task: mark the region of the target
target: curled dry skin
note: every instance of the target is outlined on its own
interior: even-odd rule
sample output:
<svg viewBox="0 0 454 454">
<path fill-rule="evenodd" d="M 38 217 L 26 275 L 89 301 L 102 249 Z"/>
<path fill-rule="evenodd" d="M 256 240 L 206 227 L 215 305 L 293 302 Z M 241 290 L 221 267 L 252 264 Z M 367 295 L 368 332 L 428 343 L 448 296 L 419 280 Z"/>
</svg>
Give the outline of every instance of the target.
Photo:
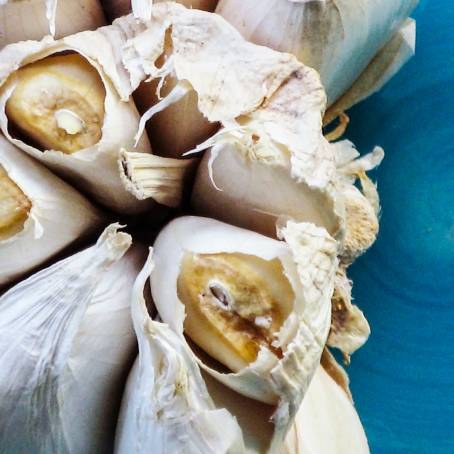
<svg viewBox="0 0 454 454">
<path fill-rule="evenodd" d="M 98 73 L 88 61 L 75 52 L 66 55 L 50 56 L 21 68 L 14 74 L 17 79 L 17 83 L 6 105 L 6 114 L 16 130 L 41 149 L 53 149 L 70 154 L 94 145 L 101 139 L 104 116 L 104 108 L 105 90 Z"/>
<path fill-rule="evenodd" d="M 8 239 L 22 230 L 27 219 L 31 208 L 31 202 L 24 193 L 8 175 L 5 169 L 0 165 L 0 240 Z"/>
<path fill-rule="evenodd" d="M 295 296 L 291 286 L 285 275 L 280 261 L 276 259 L 269 261 L 250 255 L 237 253 L 199 254 L 185 253 L 177 285 L 179 298 L 185 306 L 186 314 L 184 325 L 185 333 L 204 351 L 235 373 L 255 361 L 261 348 L 267 348 L 278 357 L 282 357 L 282 351 L 274 344 L 277 334 L 292 310 Z"/>
</svg>

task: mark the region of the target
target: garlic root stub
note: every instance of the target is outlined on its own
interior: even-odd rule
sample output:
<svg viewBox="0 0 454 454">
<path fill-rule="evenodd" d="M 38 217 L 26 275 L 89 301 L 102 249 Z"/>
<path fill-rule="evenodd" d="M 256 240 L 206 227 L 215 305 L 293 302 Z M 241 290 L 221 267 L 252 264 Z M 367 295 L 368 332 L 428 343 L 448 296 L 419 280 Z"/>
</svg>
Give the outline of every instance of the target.
<svg viewBox="0 0 454 454">
<path fill-rule="evenodd" d="M 27 219 L 31 208 L 31 202 L 24 193 L 8 175 L 4 168 L 0 164 L 0 241 L 5 240 L 13 236 L 22 230 Z"/>
<path fill-rule="evenodd" d="M 184 324 L 185 333 L 200 347 L 207 353 L 236 373 L 256 359 L 262 345 L 279 357 L 282 357 L 282 350 L 273 347 L 274 335 L 278 333 L 292 309 L 295 296 L 290 284 L 284 275 L 282 265 L 278 259 L 267 261 L 255 256 L 237 253 L 201 254 L 185 253 L 178 281 L 178 294 L 186 309 L 186 316 Z"/>
<path fill-rule="evenodd" d="M 94 145 L 101 139 L 104 116 L 104 108 L 105 90 L 99 75 L 93 66 L 78 54 L 73 54 L 51 56 L 23 67 L 16 72 L 15 76 L 18 80 L 13 92 L 6 105 L 6 113 L 13 129 L 24 135 L 41 149 L 53 149 L 69 154 Z"/>
<path fill-rule="evenodd" d="M 2 25 L 0 29 L 0 49 L 7 44 L 25 40 L 39 40 L 50 33 L 50 26 L 49 21 L 46 17 L 46 4 L 44 0 L 9 0 L 6 4 L 0 5 L 0 21 Z M 55 38 L 59 38 L 86 30 L 93 30 L 107 23 L 99 0 L 56 0 Z"/>
</svg>

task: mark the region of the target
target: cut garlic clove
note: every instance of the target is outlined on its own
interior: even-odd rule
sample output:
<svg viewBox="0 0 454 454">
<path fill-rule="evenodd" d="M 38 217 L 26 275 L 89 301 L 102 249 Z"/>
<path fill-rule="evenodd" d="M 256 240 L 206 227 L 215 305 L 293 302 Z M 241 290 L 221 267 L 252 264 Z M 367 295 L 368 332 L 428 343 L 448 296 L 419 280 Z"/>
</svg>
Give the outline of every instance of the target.
<svg viewBox="0 0 454 454">
<path fill-rule="evenodd" d="M 101 139 L 104 120 L 104 112 L 105 90 L 98 73 L 79 53 L 60 56 L 51 56 L 21 68 L 14 74 L 17 81 L 13 90 L 6 104 L 6 113 L 11 123 L 10 127 L 16 128 L 42 149 L 52 149 L 72 153 L 95 145 Z"/>
<path fill-rule="evenodd" d="M 98 227 L 103 222 L 103 215 L 75 190 L 38 163 L 22 153 L 11 144 L 2 136 L 0 136 L 0 286 L 10 282 L 51 257 L 68 245 Z"/>
<path fill-rule="evenodd" d="M 179 299 L 185 306 L 186 315 L 184 323 L 184 331 L 193 341 L 207 353 L 233 371 L 237 372 L 255 361 L 262 347 L 266 348 L 278 357 L 282 357 L 282 350 L 273 346 L 276 336 L 293 309 L 294 293 L 279 260 L 267 261 L 257 257 L 238 253 L 200 254 L 186 253 L 183 259 L 177 285 Z"/>
<path fill-rule="evenodd" d="M 25 194 L 8 175 L 4 168 L 0 164 L 0 241 L 5 240 L 13 236 L 22 230 L 23 230 L 25 222 L 28 218 L 31 207 L 31 203 Z"/>
<path fill-rule="evenodd" d="M 159 316 L 182 340 L 187 339 L 193 359 L 211 377 L 237 393 L 268 405 L 266 421 L 273 415 L 269 447 L 275 450 L 283 439 L 321 357 L 328 333 L 331 314 L 331 299 L 337 262 L 337 243 L 324 230 L 313 225 L 289 221 L 279 230 L 283 242 L 207 218 L 183 217 L 173 221 L 159 233 L 154 246 L 154 267 L 150 280 L 152 294 Z"/>
<path fill-rule="evenodd" d="M 158 236 L 153 252 L 136 281 L 132 295 L 132 314 L 139 345 L 139 356 L 129 377 L 122 404 L 116 435 L 115 454 L 138 453 L 149 450 L 157 454 L 184 451 L 193 454 L 204 452 L 227 452 L 257 454 L 265 452 L 281 452 L 284 441 L 309 383 L 319 363 L 329 323 L 329 303 L 334 270 L 337 265 L 335 242 L 322 230 L 309 225 L 288 222 L 280 232 L 285 241 L 278 241 L 209 219 L 186 217 L 172 221 Z M 294 297 L 291 313 L 276 336 L 275 343 L 283 347 L 283 357 L 278 360 L 267 357 L 262 346 L 261 359 L 245 367 L 239 373 L 219 372 L 211 368 L 216 366 L 186 340 L 184 329 L 187 307 L 179 299 L 179 287 L 196 288 L 210 273 L 210 268 L 219 280 L 232 284 L 243 271 L 242 280 L 233 294 L 248 295 L 243 283 L 254 285 L 265 279 L 267 295 L 277 295 L 290 283 Z M 150 320 L 144 300 L 144 285 L 150 273 L 151 292 L 162 323 Z M 256 388 L 267 389 L 266 381 L 276 395 L 271 405 L 244 397 L 258 393 Z M 213 267 L 194 270 L 195 260 L 201 259 L 203 265 L 208 260 Z M 214 343 L 220 339 L 219 332 L 211 336 Z M 201 332 L 208 326 L 202 321 Z M 261 303 L 252 310 L 263 308 Z M 195 279 L 191 284 L 189 274 Z M 234 332 L 229 324 L 227 330 Z M 240 325 L 237 333 L 242 334 Z M 219 287 L 215 293 L 220 296 Z"/>
<path fill-rule="evenodd" d="M 176 333 L 167 325 L 152 320 L 147 310 L 144 297 L 146 282 L 153 270 L 154 265 L 150 251 L 149 258 L 137 278 L 131 295 L 131 312 L 139 348 L 139 355 L 130 373 L 124 394 L 115 437 L 115 454 L 141 454 L 146 451 L 161 454 L 184 452 L 189 454 L 208 453 L 244 453 L 244 446 L 241 430 L 236 420 L 226 409 L 216 408 L 207 389 L 194 357 L 183 337 Z"/>
</svg>

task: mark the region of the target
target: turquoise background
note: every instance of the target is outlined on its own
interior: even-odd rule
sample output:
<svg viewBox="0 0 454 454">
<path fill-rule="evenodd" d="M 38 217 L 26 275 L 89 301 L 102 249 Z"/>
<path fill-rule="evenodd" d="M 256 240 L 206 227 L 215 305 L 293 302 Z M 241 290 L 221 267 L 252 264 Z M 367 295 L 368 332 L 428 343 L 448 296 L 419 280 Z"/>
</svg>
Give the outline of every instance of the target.
<svg viewBox="0 0 454 454">
<path fill-rule="evenodd" d="M 375 246 L 352 267 L 351 276 L 354 281 L 353 295 L 357 304 L 363 309 L 371 325 L 372 333 L 367 345 L 353 356 L 349 371 L 354 398 L 368 436 L 372 453 L 424 453 L 437 454 L 454 453 L 454 109 L 454 1 L 421 1 L 413 16 L 417 21 L 417 54 L 383 90 L 350 111 L 351 123 L 347 135 L 362 152 L 370 151 L 375 144 L 384 146 L 386 157 L 380 168 L 371 175 L 378 181 L 382 207 L 381 230 Z"/>
</svg>

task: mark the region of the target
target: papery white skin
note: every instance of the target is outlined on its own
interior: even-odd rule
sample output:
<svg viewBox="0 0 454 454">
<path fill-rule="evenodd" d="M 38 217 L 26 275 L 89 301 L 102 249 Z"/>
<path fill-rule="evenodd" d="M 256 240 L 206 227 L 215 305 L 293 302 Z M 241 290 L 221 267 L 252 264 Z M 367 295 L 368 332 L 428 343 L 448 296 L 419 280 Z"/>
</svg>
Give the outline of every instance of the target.
<svg viewBox="0 0 454 454">
<path fill-rule="evenodd" d="M 54 41 L 48 37 L 39 42 L 31 41 L 8 45 L 0 53 L 0 85 L 2 92 L 0 99 L 0 127 L 7 138 L 18 147 L 86 191 L 99 202 L 114 210 L 122 213 L 131 214 L 147 210 L 152 206 L 153 200 L 139 200 L 125 186 L 124 181 L 129 179 L 122 164 L 120 154 L 122 149 L 147 154 L 152 152 L 147 136 L 142 136 L 136 147 L 134 136 L 139 124 L 139 115 L 130 97 L 132 90 L 127 72 L 120 63 L 120 53 L 129 33 L 133 33 L 126 20 L 116 25 L 101 28 L 96 31 L 83 32 Z M 104 108 L 105 112 L 101 139 L 94 145 L 69 155 L 55 150 L 42 151 L 10 136 L 8 129 L 8 119 L 5 112 L 5 105 L 15 85 L 14 71 L 24 65 L 62 51 L 74 51 L 84 57 L 97 71 L 103 83 L 106 92 Z M 154 188 L 174 177 L 173 171 L 167 172 L 168 165 L 164 163 L 158 178 L 154 179 L 151 184 Z M 160 203 L 167 203 L 169 199 L 168 194 L 160 195 L 159 191 L 154 191 L 154 200 Z M 181 197 L 181 190 L 177 188 L 170 203 L 178 204 Z M 188 162 L 176 161 L 175 165 L 184 170 Z M 160 157 L 153 156 L 154 166 Z"/>
<path fill-rule="evenodd" d="M 380 165 L 384 157 L 384 152 L 382 148 L 376 146 L 372 152 L 360 157 L 359 153 L 351 142 L 347 140 L 343 140 L 332 145 L 335 151 L 338 175 L 337 182 L 337 189 L 343 197 L 346 210 L 345 235 L 341 253 L 341 259 L 344 264 L 349 265 L 359 256 L 373 244 L 378 233 L 379 223 L 380 205 L 377 187 L 368 177 L 365 173 Z M 358 178 L 361 183 L 361 191 L 354 184 Z"/>
<path fill-rule="evenodd" d="M 292 427 L 286 438 L 282 453 L 289 454 L 316 454 L 320 453 L 327 454 L 369 454 L 369 449 L 366 436 L 360 420 L 352 403 L 344 392 L 327 373 L 323 368 L 319 366 L 310 384 Z"/>
<path fill-rule="evenodd" d="M 416 22 L 412 19 L 407 19 L 393 36 L 378 52 L 349 89 L 344 92 L 335 102 L 331 104 L 324 117 L 324 123 L 327 124 L 334 120 L 338 115 L 364 99 L 379 91 L 401 68 L 415 53 L 416 35 Z"/>
<path fill-rule="evenodd" d="M 0 20 L 2 27 L 0 34 L 0 49 L 7 44 L 29 39 L 40 39 L 49 34 L 53 35 L 57 38 L 85 30 L 92 30 L 106 24 L 101 5 L 97 0 L 18 0 L 11 1 L 2 0 L 0 4 Z"/>
<path fill-rule="evenodd" d="M 325 231 L 310 224 L 300 224 L 290 221 L 279 232 L 284 241 L 279 241 L 206 218 L 184 217 L 173 221 L 160 232 L 154 246 L 155 268 L 150 279 L 152 295 L 160 317 L 176 333 L 182 336 L 185 308 L 177 293 L 177 281 L 184 252 L 203 254 L 237 252 L 256 256 L 265 260 L 279 259 L 295 294 L 294 309 L 276 336 L 285 355 L 280 360 L 267 349 L 262 347 L 256 360 L 237 373 L 221 373 L 211 368 L 200 359 L 195 357 L 200 367 L 217 380 L 241 394 L 271 404 L 278 404 L 273 418 L 276 427 L 271 446 L 277 446 L 283 438 L 317 366 L 328 334 L 331 314 L 331 299 L 334 282 L 334 273 L 337 266 L 337 244 Z"/>
<path fill-rule="evenodd" d="M 144 298 L 144 286 L 153 268 L 151 252 L 147 262 L 136 280 L 132 294 L 131 311 L 139 346 L 139 355 L 130 374 L 124 395 L 116 433 L 115 454 L 123 454 L 151 452 L 161 454 L 181 452 L 196 454 L 203 452 L 223 453 L 230 452 L 240 453 L 244 450 L 241 431 L 234 417 L 225 409 L 216 409 L 208 393 L 197 364 L 186 342 L 165 324 L 153 321 L 148 314 Z"/>
<path fill-rule="evenodd" d="M 261 0 L 259 6 L 255 0 L 220 0 L 215 11 L 224 17 L 237 28 L 250 41 L 282 51 L 294 53 L 301 61 L 319 71 L 328 96 L 328 104 L 334 103 L 352 85 L 384 45 L 390 40 L 418 3 L 418 0 L 405 0 L 401 1 L 387 0 L 376 1 L 368 0 L 358 0 L 354 1 L 334 0 L 329 1 L 321 0 L 310 1 L 292 0 Z M 407 60 L 403 57 L 398 65 L 402 65 Z"/>
<path fill-rule="evenodd" d="M 11 289 L 0 298 L 0 396 L 2 404 L 0 411 L 1 452 L 111 453 L 122 388 L 135 351 L 135 338 L 130 317 L 130 294 L 133 283 L 144 257 L 144 248 L 136 247 L 126 253 L 131 244 L 131 236 L 117 231 L 119 226 L 115 223 L 106 229 L 94 246 L 57 263 L 27 279 Z"/>
<path fill-rule="evenodd" d="M 32 204 L 28 218 L 25 222 L 23 230 L 9 238 L 0 241 L 0 286 L 12 281 L 49 258 L 71 243 L 100 225 L 103 219 L 102 214 L 74 189 L 53 174 L 43 166 L 24 154 L 0 135 L 0 164 L 19 188 L 23 191 Z"/>
</svg>

